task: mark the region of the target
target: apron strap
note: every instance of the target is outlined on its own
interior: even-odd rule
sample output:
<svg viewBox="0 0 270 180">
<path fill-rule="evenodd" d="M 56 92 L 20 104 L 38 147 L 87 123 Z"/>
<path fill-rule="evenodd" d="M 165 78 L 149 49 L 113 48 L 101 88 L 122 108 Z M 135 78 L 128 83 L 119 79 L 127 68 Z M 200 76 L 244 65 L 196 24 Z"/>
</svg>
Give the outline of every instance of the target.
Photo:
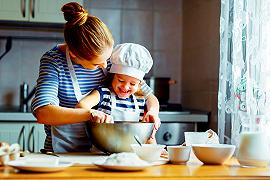
<svg viewBox="0 0 270 180">
<path fill-rule="evenodd" d="M 135 111 L 138 112 L 139 111 L 139 107 L 137 99 L 135 95 L 133 93 L 132 96 L 134 103 L 135 107 Z"/>
<path fill-rule="evenodd" d="M 69 51 L 68 47 L 66 47 L 66 57 L 69 70 L 71 77 L 72 83 L 74 88 L 74 92 L 77 100 L 78 102 L 83 98 L 83 94 L 82 96 L 78 81 L 76 75 L 75 70 L 73 66 L 70 58 Z"/>
</svg>

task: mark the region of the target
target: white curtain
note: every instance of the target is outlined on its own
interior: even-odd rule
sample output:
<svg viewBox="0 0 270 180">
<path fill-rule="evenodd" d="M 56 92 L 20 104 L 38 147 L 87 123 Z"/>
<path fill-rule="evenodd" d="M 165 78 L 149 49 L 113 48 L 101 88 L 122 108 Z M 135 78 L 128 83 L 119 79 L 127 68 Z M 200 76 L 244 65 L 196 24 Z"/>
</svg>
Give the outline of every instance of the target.
<svg viewBox="0 0 270 180">
<path fill-rule="evenodd" d="M 244 129 L 254 130 L 260 128 L 270 128 L 268 124 L 270 112 L 270 92 L 269 94 L 270 86 L 270 0 L 221 0 L 220 33 L 220 62 L 219 81 L 218 104 L 218 131 L 221 142 L 226 143 L 238 144 L 239 133 Z"/>
</svg>

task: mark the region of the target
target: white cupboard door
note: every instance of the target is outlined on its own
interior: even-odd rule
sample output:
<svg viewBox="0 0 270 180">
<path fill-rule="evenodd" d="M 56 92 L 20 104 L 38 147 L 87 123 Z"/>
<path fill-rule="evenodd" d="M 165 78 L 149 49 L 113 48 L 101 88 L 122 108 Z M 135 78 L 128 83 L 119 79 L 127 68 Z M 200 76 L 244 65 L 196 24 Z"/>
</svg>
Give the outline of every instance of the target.
<svg viewBox="0 0 270 180">
<path fill-rule="evenodd" d="M 62 6 L 67 3 L 72 1 L 66 0 L 30 0 L 30 13 L 29 11 L 30 17 L 30 21 L 35 22 L 44 22 L 51 23 L 49 22 L 56 23 L 65 23 L 63 13 L 61 10 Z M 81 0 L 80 0 L 75 1 L 79 3 L 82 5 L 83 1 Z"/>
<path fill-rule="evenodd" d="M 29 19 L 29 0 L 0 0 L 0 19 L 3 20 L 11 20 L 28 21 Z"/>
<path fill-rule="evenodd" d="M 6 142 L 10 144 L 16 143 L 20 144 L 21 148 L 21 150 L 26 150 L 26 145 L 27 141 L 26 136 L 28 134 L 29 130 L 29 125 L 26 123 L 2 123 L 1 121 L 0 128 L 0 141 L 2 142 Z"/>
</svg>

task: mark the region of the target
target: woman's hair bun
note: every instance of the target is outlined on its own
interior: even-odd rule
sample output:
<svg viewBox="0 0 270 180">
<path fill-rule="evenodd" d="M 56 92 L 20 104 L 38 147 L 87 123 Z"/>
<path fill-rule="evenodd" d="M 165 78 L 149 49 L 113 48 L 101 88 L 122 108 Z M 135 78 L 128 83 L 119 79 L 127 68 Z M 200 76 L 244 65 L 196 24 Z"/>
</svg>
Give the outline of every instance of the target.
<svg viewBox="0 0 270 180">
<path fill-rule="evenodd" d="M 77 25 L 81 25 L 85 23 L 88 17 L 88 13 L 81 5 L 76 2 L 72 2 L 65 4 L 61 9 L 64 14 L 64 17 L 68 24 L 72 26 Z"/>
</svg>

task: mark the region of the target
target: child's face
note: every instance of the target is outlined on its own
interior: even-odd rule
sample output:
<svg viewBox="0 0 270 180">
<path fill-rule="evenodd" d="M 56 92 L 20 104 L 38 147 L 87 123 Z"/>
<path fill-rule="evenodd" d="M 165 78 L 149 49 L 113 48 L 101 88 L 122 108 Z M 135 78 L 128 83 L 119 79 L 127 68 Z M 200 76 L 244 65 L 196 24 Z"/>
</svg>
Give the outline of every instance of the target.
<svg viewBox="0 0 270 180">
<path fill-rule="evenodd" d="M 112 87 L 114 91 L 119 98 L 127 98 L 132 94 L 133 94 L 138 90 L 140 82 L 141 81 L 133 77 L 125 75 L 119 74 L 115 74 L 112 81 Z"/>
</svg>

